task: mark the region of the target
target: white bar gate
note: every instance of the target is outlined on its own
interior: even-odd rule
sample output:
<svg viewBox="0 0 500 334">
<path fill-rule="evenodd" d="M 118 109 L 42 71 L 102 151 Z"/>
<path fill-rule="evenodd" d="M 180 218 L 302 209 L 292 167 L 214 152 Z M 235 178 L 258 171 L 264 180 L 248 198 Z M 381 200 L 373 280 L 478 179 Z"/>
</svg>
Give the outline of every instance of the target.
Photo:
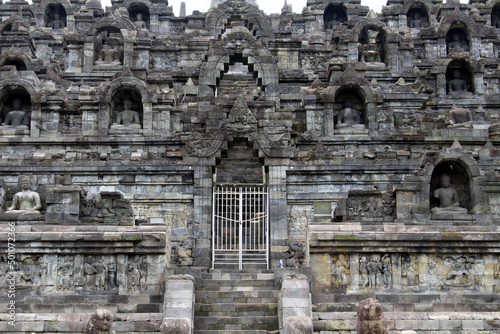
<svg viewBox="0 0 500 334">
<path fill-rule="evenodd" d="M 269 250 L 268 193 L 265 185 L 215 185 L 213 194 L 212 259 L 212 268 L 232 268 L 245 269 L 249 267 L 269 269 Z"/>
</svg>

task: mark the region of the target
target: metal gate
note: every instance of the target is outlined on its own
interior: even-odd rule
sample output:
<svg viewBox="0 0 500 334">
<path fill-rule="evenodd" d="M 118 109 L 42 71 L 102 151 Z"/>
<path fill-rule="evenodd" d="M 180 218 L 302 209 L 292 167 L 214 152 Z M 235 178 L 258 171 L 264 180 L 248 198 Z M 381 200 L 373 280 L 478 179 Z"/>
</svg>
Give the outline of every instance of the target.
<svg viewBox="0 0 500 334">
<path fill-rule="evenodd" d="M 215 185 L 213 195 L 212 241 L 213 245 L 212 254 L 212 268 L 236 268 L 240 269 L 255 268 L 269 268 L 269 256 L 268 249 L 269 242 L 268 203 L 268 193 L 265 185 Z"/>
</svg>

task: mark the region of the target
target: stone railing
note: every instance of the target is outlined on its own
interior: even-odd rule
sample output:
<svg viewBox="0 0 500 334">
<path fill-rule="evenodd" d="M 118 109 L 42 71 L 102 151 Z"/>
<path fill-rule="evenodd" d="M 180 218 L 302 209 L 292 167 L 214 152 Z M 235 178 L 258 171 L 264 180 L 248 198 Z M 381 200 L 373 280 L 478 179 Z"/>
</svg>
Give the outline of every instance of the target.
<svg viewBox="0 0 500 334">
<path fill-rule="evenodd" d="M 309 287 L 309 282 L 307 276 L 300 274 L 291 274 L 289 275 L 285 275 L 281 280 L 281 290 L 279 296 L 279 311 L 280 333 L 285 334 L 302 334 L 313 333 L 312 312 L 312 308 L 311 297 Z"/>
<path fill-rule="evenodd" d="M 182 333 L 189 334 L 193 333 L 194 323 L 195 291 L 195 279 L 190 275 L 173 275 L 166 278 L 163 317 L 161 328 L 162 333 Z"/>
</svg>

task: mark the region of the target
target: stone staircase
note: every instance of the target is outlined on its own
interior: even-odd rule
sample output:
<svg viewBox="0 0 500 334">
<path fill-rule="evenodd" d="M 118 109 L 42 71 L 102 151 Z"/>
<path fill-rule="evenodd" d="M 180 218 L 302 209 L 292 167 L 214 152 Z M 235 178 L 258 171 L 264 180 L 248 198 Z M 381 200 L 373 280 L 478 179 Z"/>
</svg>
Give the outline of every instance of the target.
<svg viewBox="0 0 500 334">
<path fill-rule="evenodd" d="M 213 269 L 208 273 L 204 273 L 197 284 L 196 297 L 194 334 L 213 333 L 234 333 L 261 334 L 279 331 L 278 314 L 278 292 L 275 287 L 275 274 L 268 270 L 247 270 L 243 271 L 233 270 L 221 270 Z"/>
</svg>

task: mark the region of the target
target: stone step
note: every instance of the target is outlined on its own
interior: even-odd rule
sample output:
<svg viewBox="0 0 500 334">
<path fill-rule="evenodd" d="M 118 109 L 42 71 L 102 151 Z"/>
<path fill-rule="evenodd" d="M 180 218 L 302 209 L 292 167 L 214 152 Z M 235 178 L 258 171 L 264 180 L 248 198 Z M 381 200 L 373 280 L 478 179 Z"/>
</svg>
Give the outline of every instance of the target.
<svg viewBox="0 0 500 334">
<path fill-rule="evenodd" d="M 194 330 L 194 334 L 264 334 L 273 333 L 274 331 L 271 332 L 266 330 Z"/>
<path fill-rule="evenodd" d="M 85 331 L 86 326 L 91 314 L 96 309 L 83 313 L 16 313 L 16 319 L 14 326 L 8 325 L 8 315 L 0 313 L 0 332 L 17 333 L 30 333 L 34 332 L 57 333 L 81 333 Z M 148 333 L 160 331 L 160 327 L 163 317 L 163 313 L 132 314 L 116 313 L 112 328 L 118 333 L 139 333 L 144 332 Z"/>
<path fill-rule="evenodd" d="M 229 280 L 202 280 L 199 287 L 200 291 L 243 291 L 266 290 L 275 290 L 275 284 L 274 280 L 237 280 L 233 281 Z"/>
<path fill-rule="evenodd" d="M 278 316 L 278 305 L 276 302 L 274 303 L 259 304 L 255 303 L 228 303 L 206 304 L 196 304 L 195 309 L 195 316 L 231 316 L 235 317 L 246 316 L 251 316 L 255 317 L 264 316 Z"/>
<path fill-rule="evenodd" d="M 276 303 L 280 291 L 272 290 L 256 290 L 254 291 L 227 291 L 223 292 L 219 291 L 196 291 L 196 301 L 202 304 L 213 303 Z"/>
<path fill-rule="evenodd" d="M 229 316 L 195 316 L 195 321 L 194 328 L 197 330 L 228 330 L 232 331 L 237 330 L 279 330 L 278 317 L 276 316 L 243 316 L 239 317 Z"/>
<path fill-rule="evenodd" d="M 384 312 L 500 312 L 500 303 L 381 303 Z M 313 312 L 355 312 L 359 303 L 355 302 L 351 303 L 314 304 Z"/>
<path fill-rule="evenodd" d="M 444 305 L 474 305 L 474 307 L 479 307 L 479 305 L 500 305 L 500 294 L 439 294 L 435 293 L 429 294 L 422 293 L 404 294 L 393 293 L 391 294 L 379 294 L 361 295 L 335 293 L 337 294 L 316 294 L 312 296 L 313 302 L 316 306 L 322 305 L 347 304 L 356 304 L 362 300 L 370 297 L 379 300 L 382 305 L 397 305 L 401 306 L 406 305 L 422 305 L 423 308 L 436 306 L 440 308 Z"/>
<path fill-rule="evenodd" d="M 206 273 L 202 274 L 202 279 L 213 280 L 249 280 L 253 281 L 258 280 L 274 280 L 276 274 L 272 273 L 250 272 L 242 271 L 244 272 L 214 272 Z"/>
<path fill-rule="evenodd" d="M 413 330 L 419 333 L 446 332 L 474 334 L 485 333 L 498 333 L 500 326 L 500 314 L 489 312 L 477 312 L 473 313 L 469 312 L 384 312 L 384 321 L 390 333 L 400 333 L 405 330 Z M 323 332 L 326 330 L 333 332 L 355 332 L 357 323 L 357 316 L 356 312 L 330 312 L 328 313 L 313 313 L 313 323 L 315 332 Z"/>
<path fill-rule="evenodd" d="M 114 313 L 154 313 L 162 311 L 163 300 L 163 296 L 159 295 L 137 295 L 133 296 L 123 295 L 71 295 L 54 295 L 38 296 L 20 295 L 16 296 L 16 312 L 21 313 L 89 313 L 98 308 L 102 308 L 107 309 Z M 8 306 L 9 300 L 6 295 L 0 297 L 0 309 L 4 309 Z"/>
</svg>

